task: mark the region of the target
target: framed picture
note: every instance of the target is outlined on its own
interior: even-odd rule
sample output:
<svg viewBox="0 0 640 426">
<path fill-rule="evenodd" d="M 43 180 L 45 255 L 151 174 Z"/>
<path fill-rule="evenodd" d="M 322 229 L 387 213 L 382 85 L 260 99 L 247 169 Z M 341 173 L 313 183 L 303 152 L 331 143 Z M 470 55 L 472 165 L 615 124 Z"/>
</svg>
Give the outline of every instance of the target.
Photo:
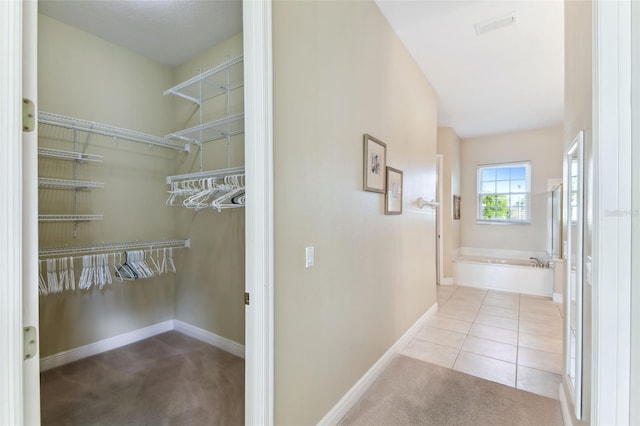
<svg viewBox="0 0 640 426">
<path fill-rule="evenodd" d="M 460 205 L 461 197 L 458 195 L 453 195 L 453 219 L 456 220 L 460 220 Z"/>
<path fill-rule="evenodd" d="M 364 177 L 363 186 L 365 191 L 384 193 L 385 187 L 386 150 L 386 144 L 379 140 L 365 133 L 364 138 Z"/>
<path fill-rule="evenodd" d="M 403 172 L 388 166 L 386 169 L 386 198 L 385 215 L 402 214 L 402 202 L 403 180 Z"/>
</svg>

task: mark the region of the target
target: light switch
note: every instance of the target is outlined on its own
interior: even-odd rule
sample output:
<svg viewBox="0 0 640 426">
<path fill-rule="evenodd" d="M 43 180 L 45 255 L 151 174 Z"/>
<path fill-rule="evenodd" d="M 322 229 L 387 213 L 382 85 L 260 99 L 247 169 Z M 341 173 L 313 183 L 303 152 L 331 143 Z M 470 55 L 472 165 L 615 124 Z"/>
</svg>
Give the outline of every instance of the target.
<svg viewBox="0 0 640 426">
<path fill-rule="evenodd" d="M 305 250 L 305 268 L 310 268 L 314 266 L 314 247 L 306 247 Z"/>
</svg>

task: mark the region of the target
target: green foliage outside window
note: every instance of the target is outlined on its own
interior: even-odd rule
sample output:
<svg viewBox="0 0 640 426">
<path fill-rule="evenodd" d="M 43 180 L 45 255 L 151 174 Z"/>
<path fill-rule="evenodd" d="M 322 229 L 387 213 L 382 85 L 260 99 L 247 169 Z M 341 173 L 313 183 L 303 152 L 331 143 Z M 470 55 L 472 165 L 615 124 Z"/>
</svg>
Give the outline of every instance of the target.
<svg viewBox="0 0 640 426">
<path fill-rule="evenodd" d="M 510 219 L 510 211 L 508 205 L 508 199 L 506 195 L 483 195 L 482 198 L 482 213 L 483 219 L 491 219 L 495 218 L 500 219 Z"/>
</svg>

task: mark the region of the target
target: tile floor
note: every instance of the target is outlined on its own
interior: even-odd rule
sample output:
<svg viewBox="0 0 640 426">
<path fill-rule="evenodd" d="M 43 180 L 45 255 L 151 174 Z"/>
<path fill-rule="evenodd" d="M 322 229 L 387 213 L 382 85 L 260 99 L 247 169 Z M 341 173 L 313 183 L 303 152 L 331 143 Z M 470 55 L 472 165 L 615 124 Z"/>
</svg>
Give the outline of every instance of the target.
<svg viewBox="0 0 640 426">
<path fill-rule="evenodd" d="M 547 397 L 558 399 L 558 386 L 561 380 L 562 368 L 562 328 L 561 305 L 555 304 L 548 298 L 458 286 L 438 286 L 437 296 L 439 308 L 437 314 L 430 318 L 402 353 L 408 356 Z"/>
</svg>

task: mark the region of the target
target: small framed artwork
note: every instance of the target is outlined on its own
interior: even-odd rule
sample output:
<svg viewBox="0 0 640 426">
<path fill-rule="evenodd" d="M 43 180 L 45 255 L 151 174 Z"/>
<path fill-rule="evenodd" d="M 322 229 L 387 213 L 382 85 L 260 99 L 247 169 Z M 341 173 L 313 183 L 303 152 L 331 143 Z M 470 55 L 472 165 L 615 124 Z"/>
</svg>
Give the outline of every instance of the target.
<svg viewBox="0 0 640 426">
<path fill-rule="evenodd" d="M 364 190 L 379 193 L 384 193 L 385 187 L 386 148 L 386 144 L 379 140 L 365 133 L 364 138 Z"/>
<path fill-rule="evenodd" d="M 386 199 L 385 214 L 389 215 L 402 214 L 402 206 L 403 176 L 403 172 L 391 167 L 387 167 L 386 180 Z"/>
<path fill-rule="evenodd" d="M 461 197 L 458 195 L 453 195 L 453 219 L 456 220 L 460 220 L 460 205 Z"/>
</svg>

